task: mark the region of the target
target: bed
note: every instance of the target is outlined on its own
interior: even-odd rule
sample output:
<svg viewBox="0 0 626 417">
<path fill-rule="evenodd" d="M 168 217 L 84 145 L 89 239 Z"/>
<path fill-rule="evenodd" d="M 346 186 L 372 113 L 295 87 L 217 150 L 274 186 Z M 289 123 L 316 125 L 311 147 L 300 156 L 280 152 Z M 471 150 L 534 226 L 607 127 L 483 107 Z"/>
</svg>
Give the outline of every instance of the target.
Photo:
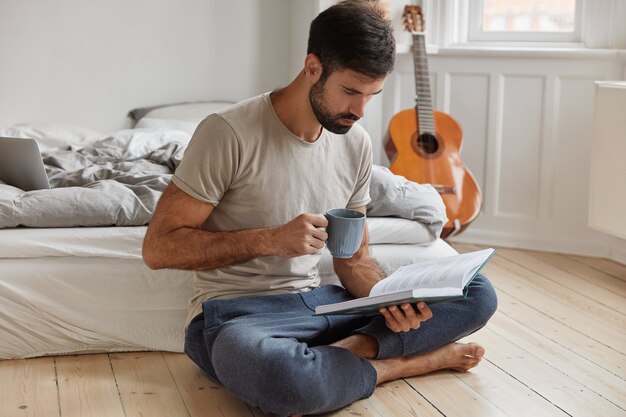
<svg viewBox="0 0 626 417">
<path fill-rule="evenodd" d="M 184 151 L 185 145 L 199 120 L 228 103 L 187 103 L 131 110 L 134 127 L 106 135 L 83 128 L 54 124 L 24 124 L 0 128 L 0 136 L 32 137 L 38 140 L 53 189 L 46 192 L 26 192 L 0 183 L 0 359 L 9 359 L 75 353 L 151 350 L 182 351 L 187 304 L 192 295 L 191 282 L 194 272 L 175 270 L 149 270 L 141 259 L 141 245 L 152 210 Z M 391 272 L 400 266 L 420 260 L 451 255 L 457 252 L 437 236 L 446 220 L 443 205 L 432 187 L 411 183 L 381 167 L 375 167 L 371 191 L 373 201 L 368 207 L 368 224 L 371 252 L 385 270 Z M 326 249 L 319 267 L 321 283 L 339 283 L 332 269 L 332 258 Z M 61 173 L 72 168 L 71 175 Z"/>
</svg>

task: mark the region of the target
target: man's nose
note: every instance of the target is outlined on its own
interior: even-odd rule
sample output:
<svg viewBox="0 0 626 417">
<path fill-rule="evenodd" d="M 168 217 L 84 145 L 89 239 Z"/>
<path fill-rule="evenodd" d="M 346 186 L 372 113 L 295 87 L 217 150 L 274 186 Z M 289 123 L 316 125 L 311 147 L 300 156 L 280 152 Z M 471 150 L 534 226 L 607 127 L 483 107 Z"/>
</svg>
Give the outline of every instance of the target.
<svg viewBox="0 0 626 417">
<path fill-rule="evenodd" d="M 354 102 L 352 104 L 350 110 L 351 113 L 360 118 L 362 118 L 363 117 L 365 112 L 365 108 L 369 100 L 369 97 L 365 96 L 361 96 L 357 98 L 356 98 Z"/>
</svg>

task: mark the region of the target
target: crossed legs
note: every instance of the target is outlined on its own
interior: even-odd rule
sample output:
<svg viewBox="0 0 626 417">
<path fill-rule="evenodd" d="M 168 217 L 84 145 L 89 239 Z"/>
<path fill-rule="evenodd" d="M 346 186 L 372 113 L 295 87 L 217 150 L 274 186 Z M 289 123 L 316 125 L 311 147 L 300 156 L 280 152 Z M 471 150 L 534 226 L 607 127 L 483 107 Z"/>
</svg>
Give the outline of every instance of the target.
<svg viewBox="0 0 626 417">
<path fill-rule="evenodd" d="M 483 327 L 496 309 L 495 294 L 487 279 L 481 276 L 474 280 L 467 300 L 432 305 L 433 318 L 423 323 L 419 329 L 396 334 L 387 329 L 382 318 L 367 318 L 351 316 L 313 316 L 311 310 L 320 303 L 344 301 L 348 297 L 342 289 L 330 286 L 306 293 L 209 302 L 204 305 L 204 316 L 189 325 L 185 346 L 186 353 L 212 378 L 218 381 L 241 399 L 268 412 L 284 415 L 321 413 L 334 410 L 371 395 L 378 384 L 399 378 L 423 374 L 444 368 L 464 371 L 478 364 L 485 351 L 479 344 L 462 344 L 453 342 Z"/>
</svg>

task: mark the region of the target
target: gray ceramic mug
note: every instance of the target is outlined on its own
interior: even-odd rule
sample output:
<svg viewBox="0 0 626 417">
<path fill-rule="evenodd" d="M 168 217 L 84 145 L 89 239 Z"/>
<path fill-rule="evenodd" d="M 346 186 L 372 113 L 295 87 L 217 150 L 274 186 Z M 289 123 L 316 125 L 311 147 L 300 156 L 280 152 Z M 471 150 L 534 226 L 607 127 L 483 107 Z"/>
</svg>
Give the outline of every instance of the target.
<svg viewBox="0 0 626 417">
<path fill-rule="evenodd" d="M 328 225 L 326 229 L 328 236 L 326 243 L 327 247 L 332 255 L 339 258 L 351 258 L 361 245 L 366 217 L 363 213 L 354 210 L 339 208 L 329 209 L 325 215 L 328 221 Z"/>
</svg>

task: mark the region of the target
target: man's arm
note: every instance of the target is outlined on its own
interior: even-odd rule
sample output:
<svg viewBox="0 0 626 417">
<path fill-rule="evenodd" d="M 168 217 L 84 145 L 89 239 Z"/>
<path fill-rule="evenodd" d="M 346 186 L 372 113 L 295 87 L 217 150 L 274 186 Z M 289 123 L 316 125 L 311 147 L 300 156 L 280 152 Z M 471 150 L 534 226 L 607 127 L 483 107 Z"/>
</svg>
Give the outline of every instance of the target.
<svg viewBox="0 0 626 417">
<path fill-rule="evenodd" d="M 368 249 L 368 232 L 367 227 L 364 227 L 362 242 L 356 253 L 350 258 L 333 258 L 333 267 L 343 286 L 356 298 L 368 296 L 371 289 L 376 283 L 386 277 L 386 274 L 378 264 L 371 256 Z M 365 206 L 354 210 L 365 213 Z"/>
<path fill-rule="evenodd" d="M 143 243 L 143 253 L 144 261 L 151 269 L 170 268 L 194 270 L 213 269 L 247 261 L 262 256 L 275 256 L 292 257 L 314 253 L 323 248 L 327 234 L 318 228 L 326 226 L 327 222 L 323 215 L 311 214 L 302 214 L 286 224 L 278 227 L 227 232 L 207 232 L 200 227 L 212 213 L 214 206 L 196 199 L 190 196 L 171 183 L 163 194 L 155 210 Z"/>
<path fill-rule="evenodd" d="M 367 231 L 365 226 L 361 245 L 352 258 L 343 259 L 334 257 L 333 262 L 334 269 L 344 287 L 355 297 L 367 297 L 371 289 L 377 282 L 385 278 L 386 274 L 369 253 Z M 432 313 L 429 307 L 423 302 L 418 302 L 415 310 L 412 305 L 406 303 L 399 306 L 394 306 L 378 309 L 385 318 L 387 327 L 395 332 L 406 331 L 418 328 L 422 322 L 432 317 Z M 354 210 L 365 213 L 365 207 L 361 207 Z"/>
</svg>

